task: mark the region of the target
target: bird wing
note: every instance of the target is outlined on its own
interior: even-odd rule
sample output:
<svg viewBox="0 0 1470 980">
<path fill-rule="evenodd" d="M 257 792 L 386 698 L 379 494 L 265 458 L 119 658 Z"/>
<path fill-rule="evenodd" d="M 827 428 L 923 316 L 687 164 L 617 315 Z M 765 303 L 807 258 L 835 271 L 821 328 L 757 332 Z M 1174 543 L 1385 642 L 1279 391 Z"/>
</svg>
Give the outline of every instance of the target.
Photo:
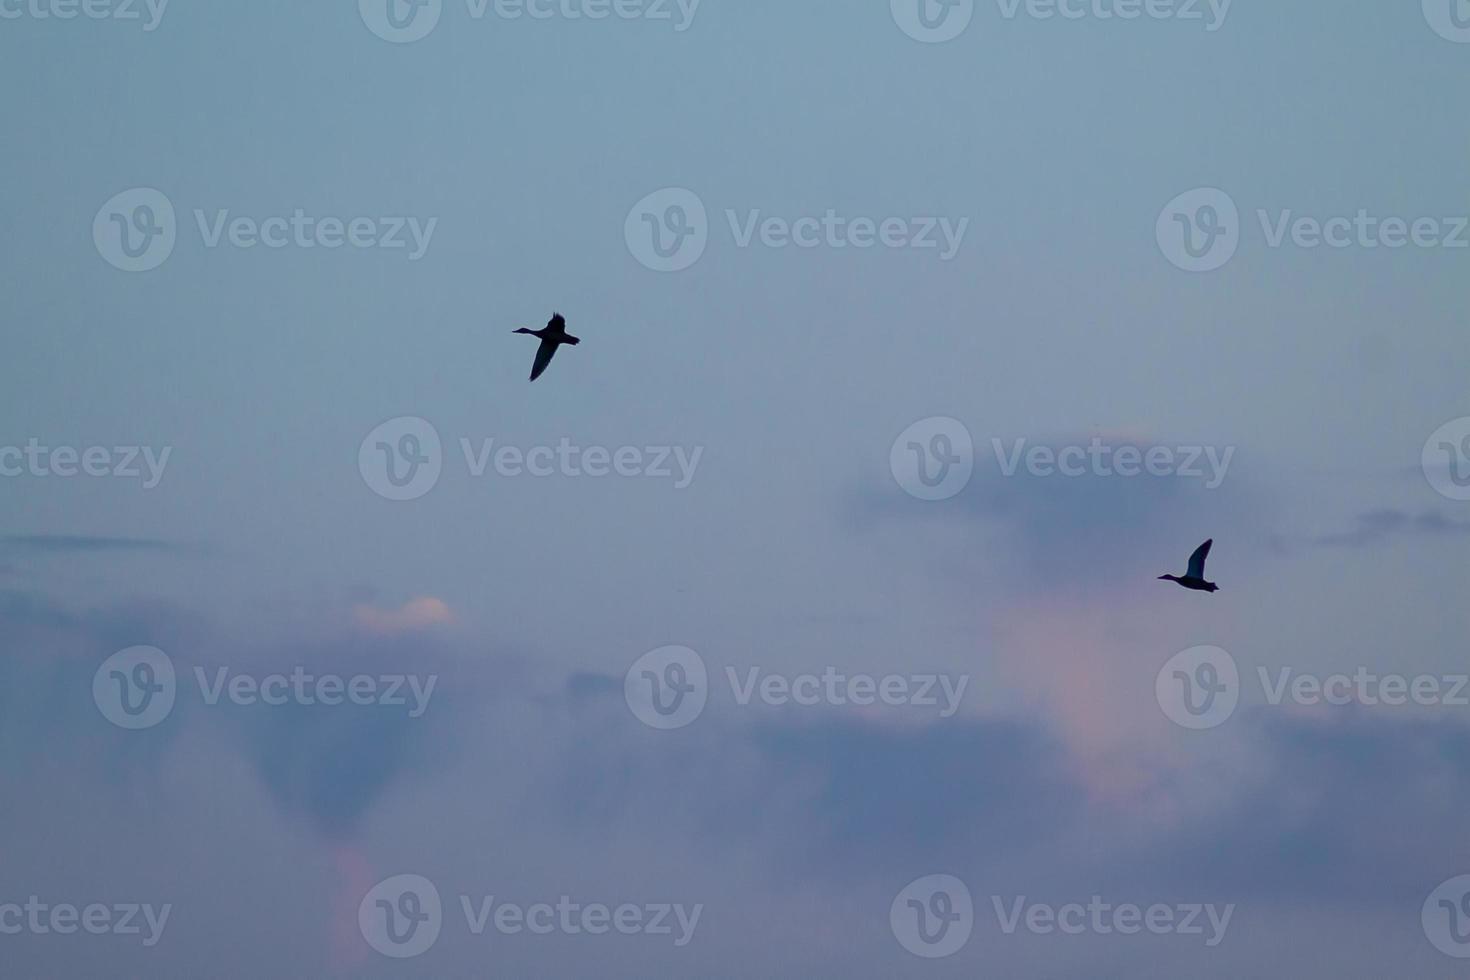
<svg viewBox="0 0 1470 980">
<path fill-rule="evenodd" d="M 559 345 L 555 342 L 543 340 L 538 348 L 530 380 L 535 381 L 543 374 L 551 362 Z"/>
<path fill-rule="evenodd" d="M 1204 542 L 1191 556 L 1188 564 L 1187 577 L 1203 579 L 1205 562 L 1212 546 L 1213 538 Z"/>
<path fill-rule="evenodd" d="M 566 323 L 564 317 L 558 313 L 554 313 L 551 319 L 548 323 L 548 328 L 554 332 L 564 332 Z"/>
</svg>

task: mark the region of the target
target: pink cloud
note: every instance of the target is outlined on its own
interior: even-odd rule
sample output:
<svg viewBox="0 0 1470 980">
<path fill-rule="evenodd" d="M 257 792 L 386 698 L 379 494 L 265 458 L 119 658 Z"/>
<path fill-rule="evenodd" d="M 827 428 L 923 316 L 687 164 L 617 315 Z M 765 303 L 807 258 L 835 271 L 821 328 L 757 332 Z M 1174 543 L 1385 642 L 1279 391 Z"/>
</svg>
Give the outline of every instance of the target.
<svg viewBox="0 0 1470 980">
<path fill-rule="evenodd" d="M 353 607 L 353 619 L 358 626 L 373 633 L 389 635 L 415 631 L 454 622 L 455 617 L 448 605 L 442 600 L 431 597 L 420 597 L 411 600 L 397 609 L 383 609 L 365 604 L 359 604 Z"/>
</svg>

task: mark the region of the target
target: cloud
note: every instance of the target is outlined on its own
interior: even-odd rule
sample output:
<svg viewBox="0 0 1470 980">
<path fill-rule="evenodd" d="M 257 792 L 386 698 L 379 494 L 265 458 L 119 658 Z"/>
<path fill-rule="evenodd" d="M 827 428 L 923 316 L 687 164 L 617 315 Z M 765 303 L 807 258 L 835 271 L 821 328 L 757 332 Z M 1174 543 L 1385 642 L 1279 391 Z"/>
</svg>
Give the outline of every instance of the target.
<svg viewBox="0 0 1470 980">
<path fill-rule="evenodd" d="M 568 676 L 565 685 L 565 694 L 570 698 L 576 700 L 587 698 L 594 698 L 615 693 L 621 694 L 624 689 L 624 681 L 619 678 L 592 672 L 575 672 Z"/>
<path fill-rule="evenodd" d="M 1242 726 L 1240 741 L 1255 775 L 1245 776 L 1219 769 L 1209 776 L 1225 790 L 1219 806 L 1195 812 L 1194 818 L 1158 840 L 1152 861 L 1139 865 L 1147 880 L 1183 879 L 1199 889 L 1285 903 L 1303 899 L 1415 908 L 1427 889 L 1470 859 L 1464 843 L 1463 815 L 1470 806 L 1470 727 L 1455 721 L 1344 708 L 1314 715 L 1259 708 L 1231 722 Z"/>
<path fill-rule="evenodd" d="M 618 674 L 556 670 L 455 655 L 455 639 L 432 632 L 366 636 L 333 616 L 267 622 L 252 636 L 181 630 L 184 614 L 141 605 L 99 612 L 70 609 L 37 596 L 0 592 L 3 634 L 81 638 L 82 656 L 41 655 L 0 645 L 0 671 L 15 699 L 1 706 L 0 758 L 15 798 L 59 807 L 74 795 L 132 815 L 127 794 L 145 786 L 146 809 L 198 835 L 197 848 L 216 850 L 220 798 L 250 814 L 257 791 L 325 856 L 316 869 L 274 868 L 268 893 L 298 888 L 320 870 L 338 882 L 312 896 L 337 931 L 322 934 L 347 961 L 353 956 L 353 898 L 389 870 L 424 870 L 451 888 L 510 887 L 524 895 L 558 894 L 570 879 L 584 896 L 600 897 L 604 885 L 720 903 L 689 972 L 716 973 L 723 942 L 782 903 L 809 908 L 832 958 L 832 974 L 861 975 L 867 963 L 853 948 L 899 887 L 920 874 L 949 873 L 968 881 L 978 895 L 1041 895 L 1069 900 L 1241 902 L 1241 930 L 1252 916 L 1298 917 L 1341 906 L 1413 916 L 1425 893 L 1464 863 L 1463 814 L 1470 805 L 1470 726 L 1413 712 L 1243 710 L 1220 730 L 1173 739 L 1177 754 L 1136 755 L 1137 791 L 1125 799 L 1092 791 L 1089 757 L 1042 715 L 983 715 L 901 724 L 825 708 L 804 712 L 714 702 L 694 724 L 673 733 L 648 730 L 627 711 Z M 345 674 L 406 670 L 442 673 L 440 690 L 453 697 L 419 720 L 366 708 L 204 708 L 193 695 L 158 731 L 121 733 L 98 718 L 89 698 L 91 673 L 120 630 L 160 635 L 184 676 L 199 662 L 256 672 L 298 663 Z M 205 769 L 208 800 L 173 790 L 180 759 Z M 467 841 L 519 840 L 519 854 L 478 853 Z M 100 851 L 92 860 L 103 879 L 125 867 Z M 26 769 L 8 764 L 21 753 L 45 762 Z M 277 844 L 269 823 L 255 837 Z M 449 870 L 433 870 L 441 849 Z"/>
<path fill-rule="evenodd" d="M 36 535 L 0 535 L 0 547 L 14 552 L 32 554 L 155 553 L 185 556 L 197 556 L 205 552 L 198 546 L 181 544 L 164 540 L 126 537 L 40 534 Z"/>
<path fill-rule="evenodd" d="M 567 694 L 565 720 L 573 732 L 547 770 L 556 792 L 533 795 L 556 800 L 569 831 L 619 837 L 643 827 L 663 841 L 687 840 L 694 851 L 715 845 L 760 855 L 769 873 L 839 890 L 851 881 L 941 871 L 984 882 L 987 888 L 1089 895 L 1102 888 L 1116 900 L 1190 899 L 1292 904 L 1347 903 L 1367 908 L 1415 908 L 1427 890 L 1465 861 L 1463 814 L 1470 805 L 1470 726 L 1451 719 L 1350 709 L 1314 715 L 1261 707 L 1242 712 L 1225 727 L 1199 736 L 1182 755 L 1139 755 L 1133 764 L 1147 776 L 1127 799 L 1093 794 L 1078 767 L 1090 764 L 1038 720 L 988 716 L 895 727 L 832 712 L 801 720 L 767 711 L 710 711 L 677 733 L 651 732 L 632 723 L 609 677 Z"/>
<path fill-rule="evenodd" d="M 910 728 L 875 724 L 844 718 L 824 718 L 807 725 L 769 724 L 754 729 L 749 736 L 779 783 L 781 772 L 798 778 L 807 790 L 804 822 L 795 828 L 811 843 L 815 857 L 836 861 L 873 860 L 871 849 L 878 844 L 894 863 L 926 857 L 947 847 L 1012 848 L 1035 845 L 1080 818 L 1087 794 L 1072 775 L 1061 746 L 1039 725 L 997 718 L 962 718 Z"/>
<path fill-rule="evenodd" d="M 1355 526 L 1349 531 L 1313 538 L 1311 543 L 1320 547 L 1339 548 L 1360 548 L 1380 545 L 1395 537 L 1416 535 L 1421 536 L 1450 537 L 1470 533 L 1470 520 L 1457 520 L 1433 511 L 1425 511 L 1415 516 L 1403 511 L 1384 508 L 1359 515 Z"/>
<path fill-rule="evenodd" d="M 463 693 L 484 681 L 462 665 L 475 663 L 408 626 L 442 619 L 442 602 L 412 603 L 387 615 L 387 628 L 365 634 L 344 626 L 342 618 L 315 611 L 302 618 L 258 621 L 249 635 L 221 628 L 161 603 L 136 601 L 100 609 L 76 609 L 43 595 L 0 589 L 0 762 L 33 768 L 34 760 L 66 758 L 104 785 L 125 780 L 155 780 L 171 745 L 205 743 L 233 750 L 252 762 L 265 789 L 284 814 L 304 821 L 314 833 L 331 840 L 350 839 L 376 804 L 408 775 L 430 770 L 447 754 L 438 729 L 454 713 L 452 687 Z M 289 677 L 298 666 L 314 677 L 329 673 L 344 678 L 413 675 L 425 684 L 431 675 L 441 678 L 422 717 L 410 718 L 408 706 L 270 704 L 236 705 L 223 697 L 211 706 L 202 696 L 197 671 L 212 685 L 223 668 L 227 680 L 246 675 L 255 679 L 278 673 Z M 172 714 L 155 729 L 122 733 L 101 716 L 91 698 L 93 675 L 106 656 L 133 645 L 157 646 L 172 660 L 180 693 Z M 411 688 L 400 684 L 398 692 L 412 703 Z"/>
<path fill-rule="evenodd" d="M 19 590 L 0 590 L 0 620 L 13 638 L 15 630 L 23 628 L 45 628 L 60 629 L 77 625 L 81 621 L 76 614 L 35 593 Z"/>
<path fill-rule="evenodd" d="M 977 446 L 976 473 L 970 485 L 951 501 L 932 503 L 911 499 L 890 480 L 880 489 L 871 486 L 860 495 L 859 511 L 871 522 L 905 522 L 917 527 L 937 524 L 949 529 L 950 549 L 962 549 L 998 570 L 1008 584 L 1027 592 L 1109 588 L 1116 583 L 1178 570 L 1192 549 L 1203 539 L 1231 537 L 1238 553 L 1248 547 L 1268 548 L 1268 538 L 1260 532 L 1269 504 L 1236 460 L 1219 487 L 1207 490 L 1204 479 L 1179 476 L 1118 476 L 1089 471 L 1079 476 L 1033 474 L 1022 464 L 1008 477 L 985 444 Z M 1091 435 L 1049 441 L 1052 446 L 1089 446 Z M 1109 442 L 1114 449 L 1128 444 L 1146 454 L 1148 442 Z M 933 551 L 933 537 L 919 545 Z"/>
<path fill-rule="evenodd" d="M 454 616 L 448 604 L 438 598 L 428 597 L 414 598 L 397 609 L 384 609 L 366 604 L 357 604 L 353 609 L 353 617 L 357 625 L 373 633 L 388 635 L 417 631 L 454 622 Z"/>
</svg>

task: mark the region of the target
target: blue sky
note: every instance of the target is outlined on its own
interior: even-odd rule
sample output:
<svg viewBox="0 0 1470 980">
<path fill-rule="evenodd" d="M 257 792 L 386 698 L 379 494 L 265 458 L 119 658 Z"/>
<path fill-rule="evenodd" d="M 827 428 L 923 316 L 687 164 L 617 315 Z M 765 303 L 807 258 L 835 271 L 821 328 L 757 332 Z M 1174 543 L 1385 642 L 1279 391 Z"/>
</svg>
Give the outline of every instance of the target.
<svg viewBox="0 0 1470 980">
<path fill-rule="evenodd" d="M 1053 5 L 978 0 L 958 36 L 929 44 L 911 2 L 556 2 L 478 5 L 446 0 L 420 40 L 395 39 L 382 3 L 92 6 L 128 17 L 58 19 L 50 0 L 0 0 L 0 80 L 7 89 L 0 399 L 0 756 L 6 771 L 0 953 L 22 975 L 540 976 L 1441 975 L 1456 967 L 1437 888 L 1470 869 L 1462 820 L 1470 709 L 1450 693 L 1463 669 L 1470 417 L 1465 375 L 1470 196 L 1462 99 L 1470 64 L 1463 0 L 1373 5 L 1074 1 Z M 688 944 L 658 935 L 472 934 L 460 898 L 703 907 Z M 1235 906 L 1218 946 L 1188 934 L 1004 931 L 995 904 L 1086 902 Z M 810 706 L 737 689 L 756 675 L 967 679 L 954 713 L 819 694 Z M 440 938 L 417 956 L 383 956 L 358 920 L 380 883 L 407 873 L 432 881 L 444 899 Z M 6 932 L 5 904 L 169 903 L 162 939 Z M 314 676 L 437 679 L 420 716 L 384 704 L 250 703 L 247 688 L 300 669 Z M 683 727 L 657 731 L 634 709 L 640 657 L 676 644 L 705 665 L 705 710 Z M 889 917 L 910 884 L 938 874 L 964 882 L 974 903 L 969 940 L 942 958 Z M 1173 657 L 1215 647 L 1236 667 L 1236 708 L 1199 731 L 1170 721 Z M 178 688 L 167 716 L 130 731 L 103 710 L 120 650 L 161 650 Z M 957 432 L 971 476 L 943 500 L 919 499 L 901 433 Z M 1081 449 L 1168 451 L 1170 476 L 1005 465 L 1012 452 Z M 433 431 L 435 479 L 411 500 L 388 499 L 378 447 Z M 659 272 L 636 232 L 694 202 L 695 246 Z M 510 333 L 556 311 L 583 340 L 528 385 L 535 341 Z M 1191 273 L 1170 228 L 1203 230 L 1221 200 L 1234 212 L 1207 271 Z M 1157 582 L 1211 536 L 1213 596 Z M 1384 704 L 1384 676 L 1437 681 L 1426 703 Z M 168 227 L 130 272 L 117 225 Z M 1337 705 L 1288 685 L 1371 674 Z M 503 448 L 551 467 L 542 477 L 495 456 Z M 1218 481 L 1178 472 L 1215 455 Z M 1348 236 L 1320 246 L 1307 220 Z"/>
</svg>

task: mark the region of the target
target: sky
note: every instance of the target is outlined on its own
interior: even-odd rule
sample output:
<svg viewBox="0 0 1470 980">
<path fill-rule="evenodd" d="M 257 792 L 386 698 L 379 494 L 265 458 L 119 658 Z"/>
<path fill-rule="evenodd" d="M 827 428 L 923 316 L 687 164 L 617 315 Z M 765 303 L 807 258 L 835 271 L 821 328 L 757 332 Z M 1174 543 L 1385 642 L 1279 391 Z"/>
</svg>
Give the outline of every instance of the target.
<svg viewBox="0 0 1470 980">
<path fill-rule="evenodd" d="M 1018 977 L 1454 976 L 1470 953 L 1470 688 L 1464 667 L 1470 462 L 1467 314 L 1470 4 L 1232 0 L 444 0 L 212 5 L 182 0 L 0 0 L 0 84 L 4 84 L 0 267 L 0 957 L 13 977 Z M 579 338 L 533 385 L 534 330 L 556 311 Z M 1207 538 L 1213 594 L 1162 582 Z"/>
</svg>

